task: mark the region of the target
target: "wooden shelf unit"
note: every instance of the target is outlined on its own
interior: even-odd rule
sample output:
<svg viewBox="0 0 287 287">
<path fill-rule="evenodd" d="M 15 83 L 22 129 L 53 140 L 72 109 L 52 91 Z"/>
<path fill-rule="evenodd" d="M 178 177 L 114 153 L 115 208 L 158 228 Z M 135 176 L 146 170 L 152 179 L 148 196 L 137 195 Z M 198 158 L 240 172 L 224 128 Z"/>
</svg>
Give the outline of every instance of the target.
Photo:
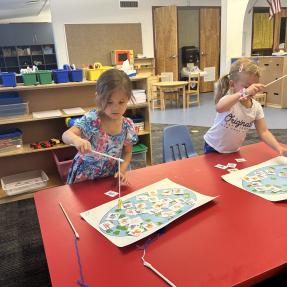
<svg viewBox="0 0 287 287">
<path fill-rule="evenodd" d="M 25 102 L 29 102 L 29 114 L 24 116 L 14 117 L 0 118 L 0 130 L 18 127 L 23 133 L 23 147 L 12 151 L 0 152 L 0 166 L 5 167 L 0 169 L 0 177 L 36 169 L 41 169 L 45 171 L 49 178 L 56 178 L 55 182 L 59 185 L 60 181 L 55 175 L 57 168 L 52 156 L 53 150 L 67 148 L 69 145 L 61 144 L 50 148 L 35 150 L 30 148 L 29 144 L 36 141 L 43 141 L 52 138 L 61 138 L 62 133 L 67 129 L 64 118 L 82 115 L 83 113 L 79 114 L 67 115 L 63 112 L 61 117 L 34 119 L 31 114 L 34 112 L 77 107 L 82 107 L 86 112 L 95 106 L 95 90 L 96 82 L 86 81 L 85 82 L 28 86 L 18 85 L 14 88 L 0 88 L 0 92 L 17 91 Z M 148 165 L 152 165 L 151 133 L 149 109 L 148 103 L 137 104 L 129 105 L 127 110 L 126 115 L 142 115 L 145 120 L 145 129 L 139 133 L 139 141 L 148 147 L 147 160 Z M 147 81 L 147 76 L 138 76 L 131 78 L 134 89 L 146 89 Z M 0 186 L 0 200 L 6 196 Z"/>
<path fill-rule="evenodd" d="M 144 74 L 147 76 L 151 76 L 155 74 L 155 63 L 154 58 L 134 58 L 134 68 L 137 72 L 137 74 Z"/>
</svg>

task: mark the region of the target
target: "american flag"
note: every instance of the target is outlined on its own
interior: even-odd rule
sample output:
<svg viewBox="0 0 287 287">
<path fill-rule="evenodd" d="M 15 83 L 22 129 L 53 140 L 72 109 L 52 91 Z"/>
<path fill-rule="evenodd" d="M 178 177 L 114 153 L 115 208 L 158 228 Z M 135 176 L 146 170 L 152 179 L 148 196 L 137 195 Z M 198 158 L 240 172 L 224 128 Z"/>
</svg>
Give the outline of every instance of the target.
<svg viewBox="0 0 287 287">
<path fill-rule="evenodd" d="M 281 1 L 279 0 L 267 0 L 268 3 L 270 7 L 269 9 L 270 19 L 277 13 L 281 12 Z"/>
</svg>

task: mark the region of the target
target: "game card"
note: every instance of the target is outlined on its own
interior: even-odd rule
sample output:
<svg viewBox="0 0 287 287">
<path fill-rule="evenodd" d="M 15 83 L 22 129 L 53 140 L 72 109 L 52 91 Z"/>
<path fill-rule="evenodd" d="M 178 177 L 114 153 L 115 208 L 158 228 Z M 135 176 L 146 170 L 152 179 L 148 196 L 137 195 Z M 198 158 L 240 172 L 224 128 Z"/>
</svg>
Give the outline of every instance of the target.
<svg viewBox="0 0 287 287">
<path fill-rule="evenodd" d="M 215 167 L 221 169 L 226 169 L 227 167 L 227 166 L 220 164 L 216 164 Z"/>
<path fill-rule="evenodd" d="M 244 158 L 238 158 L 234 160 L 237 162 L 244 162 L 248 161 Z"/>
<path fill-rule="evenodd" d="M 118 192 L 117 192 L 110 190 L 110 191 L 103 193 L 111 197 L 116 197 L 114 196 L 118 195 Z"/>
</svg>

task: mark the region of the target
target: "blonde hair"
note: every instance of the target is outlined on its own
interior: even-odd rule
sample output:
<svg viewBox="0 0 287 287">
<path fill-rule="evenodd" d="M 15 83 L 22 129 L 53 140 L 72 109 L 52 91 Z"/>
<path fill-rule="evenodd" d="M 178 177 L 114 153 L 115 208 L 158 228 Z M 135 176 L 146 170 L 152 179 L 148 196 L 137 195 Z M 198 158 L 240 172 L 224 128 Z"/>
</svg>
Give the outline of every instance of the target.
<svg viewBox="0 0 287 287">
<path fill-rule="evenodd" d="M 228 91 L 230 88 L 230 80 L 231 80 L 235 81 L 239 79 L 240 73 L 245 72 L 243 73 L 248 73 L 260 77 L 260 70 L 257 64 L 251 60 L 247 58 L 240 58 L 235 62 L 231 65 L 229 74 L 226 75 L 220 78 L 215 84 L 215 94 L 214 98 L 216 105 L 220 99 L 221 98 L 225 95 L 226 95 Z"/>
</svg>

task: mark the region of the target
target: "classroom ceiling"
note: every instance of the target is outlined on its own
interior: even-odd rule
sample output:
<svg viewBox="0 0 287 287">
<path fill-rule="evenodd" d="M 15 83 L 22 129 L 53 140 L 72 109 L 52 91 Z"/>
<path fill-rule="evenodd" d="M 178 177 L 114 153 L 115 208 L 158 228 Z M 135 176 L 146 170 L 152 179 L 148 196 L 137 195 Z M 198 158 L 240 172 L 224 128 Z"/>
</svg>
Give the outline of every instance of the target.
<svg viewBox="0 0 287 287">
<path fill-rule="evenodd" d="M 22 17 L 37 16 L 38 16 L 48 1 L 49 0 L 0 0 L 0 20 L 16 18 Z"/>
</svg>

